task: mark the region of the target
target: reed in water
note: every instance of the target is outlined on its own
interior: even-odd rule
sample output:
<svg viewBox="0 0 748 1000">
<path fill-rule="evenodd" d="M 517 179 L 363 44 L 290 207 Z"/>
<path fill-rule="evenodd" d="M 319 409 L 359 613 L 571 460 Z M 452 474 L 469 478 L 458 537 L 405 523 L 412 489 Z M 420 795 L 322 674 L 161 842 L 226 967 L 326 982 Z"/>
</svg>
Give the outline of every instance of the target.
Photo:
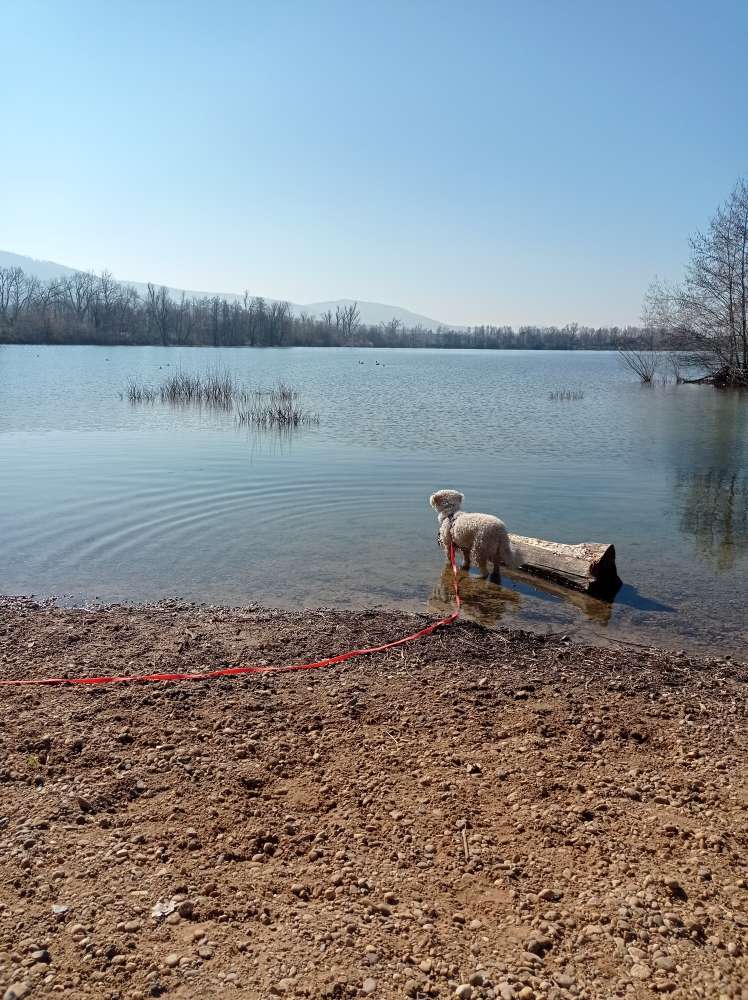
<svg viewBox="0 0 748 1000">
<path fill-rule="evenodd" d="M 160 402 L 171 405 L 203 405 L 235 412 L 237 421 L 240 425 L 262 428 L 277 428 L 288 429 L 319 424 L 319 415 L 305 410 L 301 404 L 298 390 L 282 381 L 269 390 L 249 389 L 241 386 L 228 369 L 214 369 L 202 374 L 193 374 L 180 371 L 170 374 L 156 388 L 134 379 L 129 380 L 125 390 L 120 396 L 135 404 Z"/>
</svg>

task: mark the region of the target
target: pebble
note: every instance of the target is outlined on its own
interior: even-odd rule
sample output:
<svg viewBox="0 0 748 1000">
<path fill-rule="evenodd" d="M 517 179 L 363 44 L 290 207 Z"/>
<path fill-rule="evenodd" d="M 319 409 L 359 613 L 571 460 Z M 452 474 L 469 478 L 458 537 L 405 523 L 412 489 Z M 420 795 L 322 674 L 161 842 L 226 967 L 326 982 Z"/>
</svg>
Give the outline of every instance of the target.
<svg viewBox="0 0 748 1000">
<path fill-rule="evenodd" d="M 3 995 L 3 1000 L 21 1000 L 30 994 L 30 988 L 26 982 L 18 982 L 10 985 Z"/>
<path fill-rule="evenodd" d="M 369 995 L 373 994 L 376 990 L 377 986 L 376 980 L 370 977 L 365 979 L 362 985 L 362 990 L 365 994 Z"/>
<path fill-rule="evenodd" d="M 530 986 L 526 986 L 521 989 L 517 995 L 520 1000 L 534 1000 L 535 996 L 534 990 Z"/>
<path fill-rule="evenodd" d="M 676 970 L 676 963 L 670 956 L 661 956 L 656 958 L 654 963 L 657 968 L 668 972 L 672 972 Z"/>
<path fill-rule="evenodd" d="M 473 992 L 472 987 L 468 984 L 461 984 L 456 989 L 453 995 L 457 1000 L 470 1000 Z"/>
<path fill-rule="evenodd" d="M 176 967 L 179 963 L 179 957 L 176 953 L 172 953 L 167 955 L 164 961 L 165 965 L 170 968 Z"/>
<path fill-rule="evenodd" d="M 651 969 L 646 965 L 637 963 L 633 965 L 630 971 L 630 974 L 634 979 L 645 980 L 651 977 L 652 973 Z"/>
</svg>

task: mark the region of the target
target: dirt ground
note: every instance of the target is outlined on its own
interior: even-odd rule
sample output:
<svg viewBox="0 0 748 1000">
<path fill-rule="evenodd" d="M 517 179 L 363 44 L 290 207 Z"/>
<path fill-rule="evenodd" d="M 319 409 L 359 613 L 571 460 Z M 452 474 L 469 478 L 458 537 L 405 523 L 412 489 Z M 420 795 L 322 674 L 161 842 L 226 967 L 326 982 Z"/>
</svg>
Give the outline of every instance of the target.
<svg viewBox="0 0 748 1000">
<path fill-rule="evenodd" d="M 465 621 L 407 647 L 322 671 L 193 683 L 0 690 L 0 995 L 117 998 L 308 997 L 645 998 L 664 993 L 673 997 L 748 998 L 748 866 L 745 668 L 727 659 L 703 659 L 630 646 L 618 650 L 576 647 L 563 638 L 493 630 Z M 236 610 L 166 604 L 79 612 L 0 598 L 0 677 L 207 669 L 235 661 L 297 662 L 396 637 L 424 623 L 406 613 Z"/>
</svg>

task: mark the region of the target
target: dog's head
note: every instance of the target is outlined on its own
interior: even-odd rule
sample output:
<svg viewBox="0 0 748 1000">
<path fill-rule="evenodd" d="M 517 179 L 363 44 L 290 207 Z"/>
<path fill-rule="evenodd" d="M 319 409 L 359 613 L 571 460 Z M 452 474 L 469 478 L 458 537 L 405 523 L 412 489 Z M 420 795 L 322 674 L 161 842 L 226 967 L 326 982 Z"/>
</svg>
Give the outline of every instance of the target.
<svg viewBox="0 0 748 1000">
<path fill-rule="evenodd" d="M 452 514 L 459 510 L 464 499 L 464 495 L 457 491 L 449 489 L 445 489 L 436 492 L 430 496 L 429 503 L 438 513 L 448 514 Z"/>
</svg>

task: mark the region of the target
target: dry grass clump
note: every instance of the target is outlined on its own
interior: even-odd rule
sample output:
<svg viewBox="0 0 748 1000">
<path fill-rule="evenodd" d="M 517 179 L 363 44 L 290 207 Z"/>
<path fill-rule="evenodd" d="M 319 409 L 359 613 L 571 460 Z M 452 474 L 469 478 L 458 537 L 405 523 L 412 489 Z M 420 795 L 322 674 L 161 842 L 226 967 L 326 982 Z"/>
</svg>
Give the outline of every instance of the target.
<svg viewBox="0 0 748 1000">
<path fill-rule="evenodd" d="M 161 401 L 170 404 L 195 404 L 211 406 L 230 410 L 241 393 L 241 388 L 227 369 L 214 369 L 202 374 L 191 374 L 179 371 L 166 377 L 159 389 Z"/>
<path fill-rule="evenodd" d="M 565 401 L 580 400 L 584 398 L 584 391 L 579 390 L 562 389 L 564 390 L 556 390 L 549 393 L 549 399 L 553 401 Z"/>
<path fill-rule="evenodd" d="M 228 369 L 212 369 L 202 374 L 191 374 L 180 370 L 165 377 L 159 386 L 155 388 L 134 379 L 129 380 L 124 394 L 130 403 L 152 403 L 158 398 L 162 403 L 176 405 L 206 405 L 230 410 L 242 397 L 245 392 Z"/>
<path fill-rule="evenodd" d="M 241 425 L 265 428 L 294 428 L 319 424 L 319 415 L 306 412 L 300 404 L 298 391 L 283 382 L 268 391 L 255 390 L 244 394 L 241 407 L 237 412 L 237 422 Z"/>
<path fill-rule="evenodd" d="M 241 386 L 228 369 L 215 369 L 203 374 L 192 374 L 180 371 L 168 375 L 157 389 L 130 378 L 122 398 L 126 397 L 131 404 L 153 403 L 157 400 L 169 405 L 204 405 L 226 410 L 235 410 L 237 422 L 241 425 L 262 428 L 291 429 L 319 424 L 319 414 L 306 412 L 300 403 L 298 390 L 282 382 L 269 390 L 247 389 Z"/>
<path fill-rule="evenodd" d="M 141 403 L 153 403 L 159 394 L 156 390 L 145 384 L 139 383 L 133 379 L 129 379 L 124 394 L 120 393 L 120 398 L 126 397 L 130 403 L 136 404 Z"/>
</svg>

